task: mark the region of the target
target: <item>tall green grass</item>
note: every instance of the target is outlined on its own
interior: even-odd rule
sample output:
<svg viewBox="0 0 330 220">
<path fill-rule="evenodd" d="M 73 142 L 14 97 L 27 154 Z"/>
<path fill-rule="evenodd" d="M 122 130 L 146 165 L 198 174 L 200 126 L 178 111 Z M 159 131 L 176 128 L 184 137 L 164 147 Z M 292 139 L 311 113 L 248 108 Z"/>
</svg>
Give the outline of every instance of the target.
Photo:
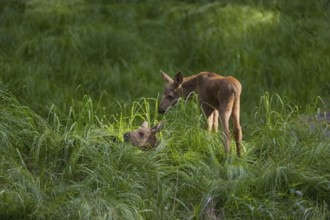
<svg viewBox="0 0 330 220">
<path fill-rule="evenodd" d="M 83 218 L 116 219 L 189 219 L 244 218 L 267 219 L 327 219 L 329 215 L 329 202 L 330 166 L 328 158 L 330 153 L 329 142 L 320 131 L 302 127 L 303 122 L 296 107 L 290 105 L 279 97 L 266 94 L 261 97 L 254 124 L 249 125 L 248 136 L 243 143 L 244 153 L 241 159 L 235 156 L 225 157 L 220 134 L 208 135 L 203 128 L 204 117 L 195 102 L 181 102 L 167 115 L 159 119 L 166 123 L 161 135 L 161 144 L 157 149 L 145 152 L 128 144 L 122 142 L 121 136 L 126 130 L 133 129 L 146 119 L 153 125 L 159 120 L 151 109 L 157 104 L 154 99 L 136 101 L 131 110 L 131 115 L 121 115 L 105 116 L 103 120 L 96 116 L 95 103 L 87 96 L 81 102 L 79 111 L 72 109 L 66 120 L 60 119 L 52 109 L 46 121 L 28 107 L 21 104 L 10 94 L 1 92 L 0 125 L 1 141 L 1 165 L 0 173 L 2 189 L 0 195 L 1 204 L 0 213 L 2 218 L 50 218 L 79 219 Z"/>
</svg>

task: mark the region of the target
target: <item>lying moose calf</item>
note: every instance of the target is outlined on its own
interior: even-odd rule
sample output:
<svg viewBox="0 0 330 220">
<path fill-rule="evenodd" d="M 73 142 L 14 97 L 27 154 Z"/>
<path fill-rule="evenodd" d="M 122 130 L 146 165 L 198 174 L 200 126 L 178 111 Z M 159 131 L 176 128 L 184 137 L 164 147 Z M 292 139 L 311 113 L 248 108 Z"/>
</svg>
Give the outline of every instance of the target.
<svg viewBox="0 0 330 220">
<path fill-rule="evenodd" d="M 161 123 L 158 124 L 151 128 L 148 127 L 148 123 L 149 122 L 145 121 L 141 124 L 141 127 L 135 130 L 127 132 L 123 135 L 124 141 L 130 143 L 135 146 L 139 147 L 143 150 L 147 150 L 158 146 L 160 141 L 157 139 L 156 134 L 163 128 L 163 124 Z"/>
</svg>

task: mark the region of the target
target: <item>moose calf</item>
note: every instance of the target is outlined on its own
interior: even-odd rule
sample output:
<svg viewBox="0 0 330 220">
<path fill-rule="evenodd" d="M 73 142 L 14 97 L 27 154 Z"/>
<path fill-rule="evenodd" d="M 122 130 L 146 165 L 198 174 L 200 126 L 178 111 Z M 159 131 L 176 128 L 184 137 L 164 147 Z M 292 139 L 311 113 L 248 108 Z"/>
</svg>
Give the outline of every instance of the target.
<svg viewBox="0 0 330 220">
<path fill-rule="evenodd" d="M 242 87 L 240 83 L 236 78 L 229 76 L 224 77 L 211 72 L 202 72 L 196 75 L 183 78 L 182 74 L 180 72 L 176 74 L 175 78 L 173 79 L 161 70 L 161 74 L 166 84 L 161 101 L 159 105 L 158 112 L 164 114 L 168 111 L 170 107 L 175 105 L 178 101 L 180 97 L 188 97 L 193 92 L 197 92 L 199 103 L 202 108 L 204 113 L 207 118 L 209 132 L 213 129 L 217 132 L 218 130 L 218 116 L 220 117 L 220 121 L 222 125 L 224 133 L 224 144 L 226 153 L 230 153 L 230 141 L 229 120 L 230 116 L 232 118 L 234 131 L 233 131 L 236 143 L 237 154 L 240 158 L 240 148 L 242 137 L 242 133 L 240 123 L 240 98 Z"/>
<path fill-rule="evenodd" d="M 123 135 L 124 141 L 130 143 L 134 146 L 140 147 L 141 149 L 146 150 L 157 147 L 158 146 L 160 141 L 157 139 L 156 134 L 163 128 L 163 124 L 161 123 L 158 124 L 151 128 L 148 127 L 148 122 L 144 121 L 138 129 L 131 131 L 127 132 Z"/>
</svg>

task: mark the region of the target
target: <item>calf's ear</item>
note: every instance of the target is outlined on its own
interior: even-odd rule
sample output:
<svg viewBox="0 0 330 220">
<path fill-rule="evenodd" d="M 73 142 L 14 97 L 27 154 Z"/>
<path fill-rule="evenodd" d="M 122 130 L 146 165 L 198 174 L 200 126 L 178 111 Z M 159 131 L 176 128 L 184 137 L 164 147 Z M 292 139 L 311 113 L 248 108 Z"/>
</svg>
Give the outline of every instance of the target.
<svg viewBox="0 0 330 220">
<path fill-rule="evenodd" d="M 145 121 L 141 124 L 141 128 L 148 128 L 148 123 L 149 122 Z"/>
<path fill-rule="evenodd" d="M 181 72 L 178 72 L 175 76 L 175 84 L 177 88 L 180 87 L 183 81 L 183 76 Z"/>
<path fill-rule="evenodd" d="M 161 70 L 160 70 L 162 77 L 167 84 L 173 83 L 174 82 L 172 78 L 164 72 Z"/>
<path fill-rule="evenodd" d="M 162 128 L 163 130 L 164 124 L 165 123 L 160 122 L 160 123 L 152 127 L 151 130 L 153 133 L 158 133 Z"/>
</svg>

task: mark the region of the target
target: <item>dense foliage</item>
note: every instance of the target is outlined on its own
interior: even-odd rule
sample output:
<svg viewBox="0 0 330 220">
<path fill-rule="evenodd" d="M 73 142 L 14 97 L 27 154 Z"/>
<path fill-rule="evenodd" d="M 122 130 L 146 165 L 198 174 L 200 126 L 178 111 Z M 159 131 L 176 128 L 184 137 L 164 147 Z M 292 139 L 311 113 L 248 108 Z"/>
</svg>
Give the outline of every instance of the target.
<svg viewBox="0 0 330 220">
<path fill-rule="evenodd" d="M 310 1 L 258 0 L 242 1 L 180 0 L 129 0 L 123 1 L 107 0 L 4 0 L 0 5 L 0 218 L 61 219 L 330 219 L 330 148 L 328 124 L 313 117 L 316 113 L 329 110 L 330 90 L 330 4 L 325 0 Z M 181 70 L 185 76 L 208 70 L 224 75 L 233 75 L 242 82 L 243 88 L 241 111 L 243 132 L 243 157 L 237 159 L 234 149 L 231 156 L 225 156 L 220 134 L 206 134 L 204 117 L 196 103 L 197 96 L 190 103 L 183 100 L 165 116 L 159 116 L 156 110 L 163 85 L 159 69 L 172 74 Z M 145 152 L 122 142 L 122 133 L 137 126 L 144 120 L 152 124 L 161 120 L 165 122 L 165 127 L 160 136 L 162 144 L 155 150 Z"/>
</svg>

